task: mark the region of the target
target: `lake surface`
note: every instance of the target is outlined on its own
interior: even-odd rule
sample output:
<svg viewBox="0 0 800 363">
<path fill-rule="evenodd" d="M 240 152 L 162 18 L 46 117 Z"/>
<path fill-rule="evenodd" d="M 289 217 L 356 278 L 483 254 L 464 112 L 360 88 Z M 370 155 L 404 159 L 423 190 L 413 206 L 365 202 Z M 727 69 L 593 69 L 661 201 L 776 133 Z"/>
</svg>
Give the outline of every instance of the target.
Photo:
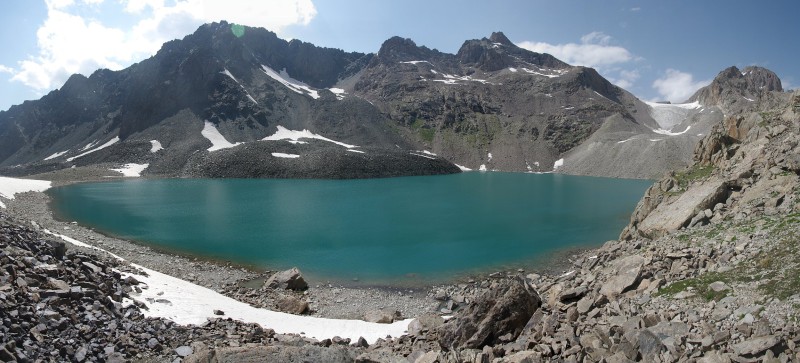
<svg viewBox="0 0 800 363">
<path fill-rule="evenodd" d="M 464 274 L 479 273 L 493 269 L 524 267 L 530 270 L 547 263 L 558 253 L 568 249 L 596 247 L 610 239 L 616 239 L 638 201 L 652 181 L 571 176 L 555 174 L 491 173 L 469 172 L 455 175 L 356 180 L 177 179 L 147 180 L 142 179 L 72 185 L 49 190 L 57 215 L 115 236 L 186 253 L 275 269 L 296 266 L 315 281 L 359 279 L 360 283 L 399 283 L 411 281 L 442 281 Z"/>
</svg>

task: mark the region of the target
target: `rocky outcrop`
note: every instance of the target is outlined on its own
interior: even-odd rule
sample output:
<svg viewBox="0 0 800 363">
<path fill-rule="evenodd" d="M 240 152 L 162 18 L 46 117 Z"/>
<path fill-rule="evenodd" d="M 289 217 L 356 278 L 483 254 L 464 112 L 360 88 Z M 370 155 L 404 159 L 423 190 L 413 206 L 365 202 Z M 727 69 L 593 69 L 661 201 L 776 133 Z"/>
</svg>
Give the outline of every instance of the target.
<svg viewBox="0 0 800 363">
<path fill-rule="evenodd" d="M 733 66 L 720 72 L 714 79 L 711 84 L 698 90 L 689 100 L 689 102 L 697 101 L 706 106 L 720 106 L 726 114 L 734 114 L 755 107 L 760 103 L 770 102 L 770 92 L 782 92 L 783 88 L 779 77 L 773 72 L 765 68 L 754 66 L 748 66 L 741 70 Z"/>
<path fill-rule="evenodd" d="M 638 236 L 656 238 L 680 229 L 720 219 L 729 210 L 741 211 L 765 200 L 772 206 L 778 205 L 795 185 L 793 178 L 787 176 L 796 175 L 794 157 L 800 149 L 796 149 L 800 137 L 791 131 L 799 116 L 789 101 L 795 96 L 783 93 L 774 93 L 764 97 L 784 100 L 777 108 L 758 108 L 728 116 L 697 144 L 694 154 L 694 165 L 687 169 L 673 172 L 649 188 L 631 216 L 631 221 L 620 236 L 624 239 L 632 239 Z M 753 212 L 744 212 L 740 218 Z M 767 199 L 764 195 L 773 195 Z"/>
<path fill-rule="evenodd" d="M 296 267 L 283 271 L 277 272 L 264 282 L 264 286 L 268 288 L 279 289 L 285 289 L 299 291 L 308 289 L 308 284 L 304 279 L 300 271 Z"/>
<path fill-rule="evenodd" d="M 525 325 L 541 303 L 538 295 L 528 287 L 523 280 L 508 280 L 498 284 L 474 302 L 459 312 L 449 321 L 435 329 L 439 344 L 445 349 L 479 349 L 485 346 L 514 341 L 522 331 Z"/>
</svg>

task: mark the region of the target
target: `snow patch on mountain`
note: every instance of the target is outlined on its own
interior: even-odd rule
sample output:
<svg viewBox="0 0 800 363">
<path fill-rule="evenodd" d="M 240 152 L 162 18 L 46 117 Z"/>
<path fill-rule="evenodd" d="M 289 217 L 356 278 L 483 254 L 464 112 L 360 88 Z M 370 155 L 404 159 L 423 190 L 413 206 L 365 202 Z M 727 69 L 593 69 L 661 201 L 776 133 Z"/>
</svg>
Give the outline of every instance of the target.
<svg viewBox="0 0 800 363">
<path fill-rule="evenodd" d="M 423 154 L 418 153 L 414 152 L 410 152 L 409 154 L 411 155 L 418 156 L 433 160 L 437 160 L 435 159 L 437 158 Z"/>
<path fill-rule="evenodd" d="M 150 151 L 151 153 L 155 153 L 159 151 L 164 149 L 161 144 L 158 140 L 151 140 L 150 143 L 151 143 L 151 147 Z"/>
<path fill-rule="evenodd" d="M 348 149 L 357 147 L 356 145 L 352 145 L 330 139 L 320 135 L 315 134 L 306 129 L 300 131 L 290 130 L 278 124 L 276 133 L 270 136 L 263 138 L 262 141 L 269 141 L 288 140 L 291 142 L 297 142 L 301 139 L 316 139 L 329 142 L 346 147 Z"/>
<path fill-rule="evenodd" d="M 202 136 L 209 140 L 212 144 L 212 146 L 206 150 L 210 152 L 222 149 L 229 148 L 242 144 L 238 142 L 236 143 L 230 143 L 218 130 L 211 122 L 205 120 L 203 129 L 201 132 Z"/>
<path fill-rule="evenodd" d="M 328 90 L 332 92 L 336 96 L 338 100 L 340 100 L 344 99 L 346 94 L 347 94 L 344 89 L 338 88 L 329 88 Z"/>
<path fill-rule="evenodd" d="M 271 153 L 271 154 L 273 157 L 284 158 L 298 158 L 301 156 L 297 154 L 292 154 L 273 152 L 275 153 Z"/>
<path fill-rule="evenodd" d="M 53 159 L 61 156 L 70 151 L 68 150 L 64 150 L 66 151 L 57 152 L 43 159 L 45 161 Z"/>
<path fill-rule="evenodd" d="M 661 129 L 655 129 L 652 131 L 658 134 L 669 136 L 676 136 L 681 135 L 687 132 L 691 129 L 691 126 L 686 126 L 688 127 L 684 130 L 680 132 L 672 132 L 667 130 Z"/>
<path fill-rule="evenodd" d="M 232 79 L 236 83 L 241 85 L 239 82 L 231 73 L 226 67 L 224 70 L 225 71 L 219 72 L 227 76 Z"/>
<path fill-rule="evenodd" d="M 315 99 L 320 98 L 318 91 L 314 90 L 306 84 L 293 78 L 287 73 L 285 68 L 279 73 L 266 65 L 262 65 L 262 69 L 268 76 L 281 83 L 288 88 L 293 91 L 300 94 L 307 95 Z"/>
<path fill-rule="evenodd" d="M 72 161 L 76 159 L 95 152 L 101 150 L 114 144 L 120 141 L 120 138 L 117 136 L 98 147 L 92 149 L 73 157 L 68 158 L 67 161 Z"/>
</svg>

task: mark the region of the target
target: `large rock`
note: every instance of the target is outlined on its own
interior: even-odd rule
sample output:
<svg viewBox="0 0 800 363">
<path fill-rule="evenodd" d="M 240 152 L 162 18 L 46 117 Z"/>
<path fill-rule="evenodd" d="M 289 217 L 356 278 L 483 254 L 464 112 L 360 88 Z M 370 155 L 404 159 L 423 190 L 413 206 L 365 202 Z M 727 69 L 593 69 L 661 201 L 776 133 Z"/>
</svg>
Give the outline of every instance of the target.
<svg viewBox="0 0 800 363">
<path fill-rule="evenodd" d="M 399 318 L 401 314 L 395 310 L 379 309 L 381 310 L 373 310 L 369 311 L 364 314 L 364 320 L 368 322 L 385 324 L 389 324 Z"/>
<path fill-rule="evenodd" d="M 713 207 L 717 203 L 724 202 L 727 197 L 728 193 L 727 183 L 717 179 L 713 179 L 699 185 L 692 186 L 676 200 L 670 203 L 662 203 L 643 220 L 638 226 L 638 230 L 641 235 L 651 238 L 656 238 L 685 226 L 699 212 Z"/>
<path fill-rule="evenodd" d="M 613 276 L 608 279 L 603 285 L 600 290 L 600 293 L 610 298 L 616 297 L 618 295 L 638 281 L 645 260 L 642 256 L 636 255 L 631 255 L 618 260 L 612 270 Z"/>
<path fill-rule="evenodd" d="M 435 334 L 439 336 L 439 343 L 442 348 L 479 349 L 485 346 L 512 341 L 517 338 L 534 312 L 541 306 L 541 300 L 537 293 L 528 287 L 521 279 L 501 281 L 498 285 L 485 293 L 465 308 L 459 311 L 452 319 L 434 330 Z"/>
<path fill-rule="evenodd" d="M 309 304 L 305 301 L 300 299 L 293 296 L 284 296 L 277 298 L 275 302 L 276 308 L 280 311 L 298 315 L 307 312 L 309 308 Z"/>
<path fill-rule="evenodd" d="M 411 322 L 408 326 L 408 334 L 414 336 L 418 336 L 422 334 L 443 324 L 444 324 L 444 319 L 440 316 L 432 314 L 425 314 L 420 316 L 419 316 Z"/>
<path fill-rule="evenodd" d="M 265 283 L 265 287 L 276 289 L 304 290 L 308 288 L 308 284 L 303 278 L 301 272 L 296 268 L 291 268 L 291 269 L 275 273 Z"/>
<path fill-rule="evenodd" d="M 779 337 L 772 335 L 753 338 L 737 344 L 733 345 L 733 349 L 736 354 L 744 356 L 750 356 L 757 355 L 775 346 L 781 341 Z"/>
</svg>

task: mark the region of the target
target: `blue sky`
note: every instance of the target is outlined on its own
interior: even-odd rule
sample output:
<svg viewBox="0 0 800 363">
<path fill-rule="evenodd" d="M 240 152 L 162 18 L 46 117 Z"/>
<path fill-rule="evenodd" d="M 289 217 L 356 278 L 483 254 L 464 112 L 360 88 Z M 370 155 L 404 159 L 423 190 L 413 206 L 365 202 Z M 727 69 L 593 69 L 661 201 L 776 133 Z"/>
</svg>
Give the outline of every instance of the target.
<svg viewBox="0 0 800 363">
<path fill-rule="evenodd" d="M 644 1 L 622 0 L 589 1 L 565 0 L 510 0 L 504 1 L 442 0 L 128 0 L 5 0 L 0 15 L 0 47 L 0 111 L 29 99 L 36 99 L 57 88 L 73 73 L 88 75 L 98 68 L 121 69 L 155 54 L 163 42 L 185 36 L 206 22 L 223 20 L 270 29 L 283 38 L 295 38 L 322 46 L 338 48 L 348 51 L 376 52 L 385 39 L 396 35 L 413 39 L 417 44 L 454 54 L 465 40 L 486 37 L 494 31 L 502 31 L 515 43 L 531 50 L 550 53 L 571 64 L 595 67 L 607 78 L 643 99 L 682 101 L 728 66 L 760 65 L 775 71 L 788 89 L 800 86 L 800 71 L 796 65 L 800 55 L 800 29 L 796 22 L 800 2 L 792 0 L 772 1 Z"/>
</svg>

